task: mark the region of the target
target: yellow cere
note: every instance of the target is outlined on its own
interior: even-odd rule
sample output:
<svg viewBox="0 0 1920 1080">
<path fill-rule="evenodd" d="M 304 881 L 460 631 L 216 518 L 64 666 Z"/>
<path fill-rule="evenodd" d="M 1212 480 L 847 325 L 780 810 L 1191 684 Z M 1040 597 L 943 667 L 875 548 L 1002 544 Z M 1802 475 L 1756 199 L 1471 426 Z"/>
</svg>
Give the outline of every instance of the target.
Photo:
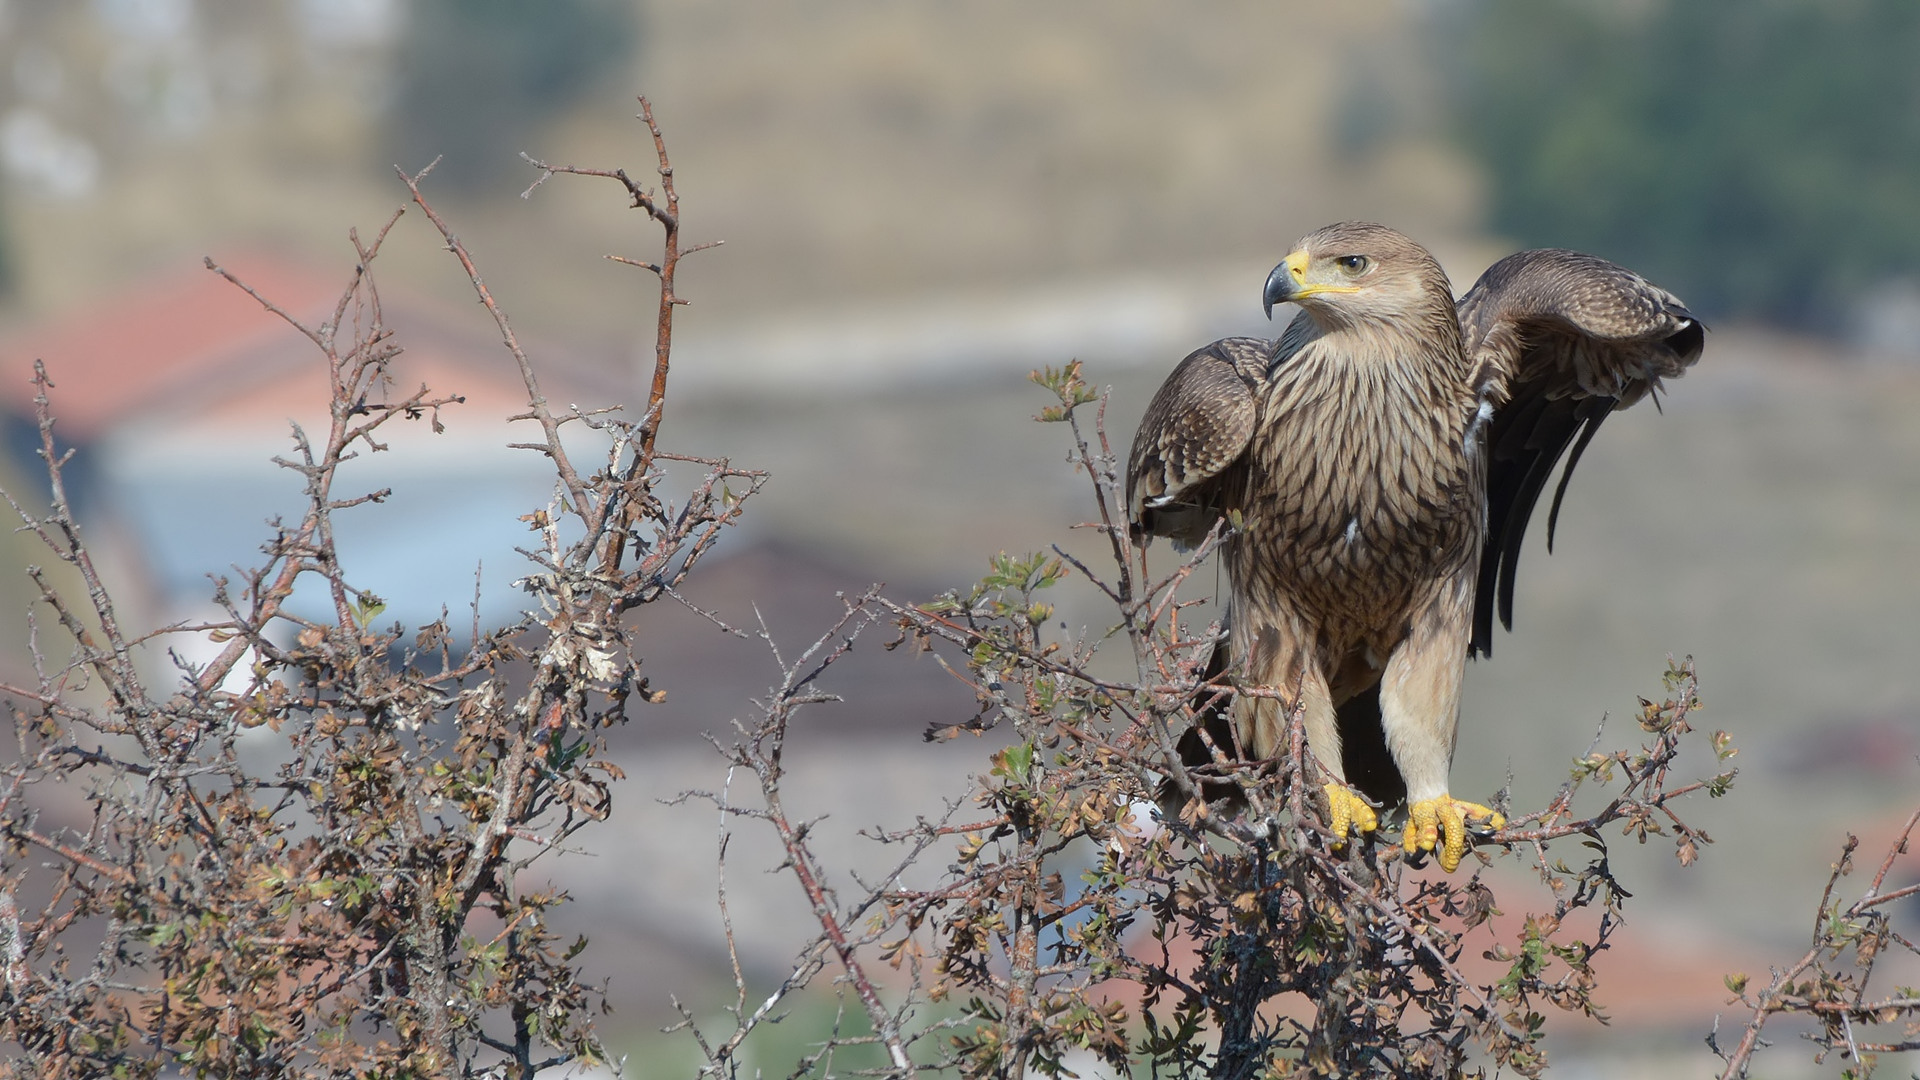
<svg viewBox="0 0 1920 1080">
<path fill-rule="evenodd" d="M 1359 291 L 1359 287 L 1352 285 L 1336 285 L 1317 282 L 1310 283 L 1305 279 L 1311 260 L 1309 253 L 1303 249 L 1290 253 L 1283 262 L 1295 286 L 1289 299 L 1294 301 L 1318 295 L 1332 293 L 1351 293 Z"/>
<path fill-rule="evenodd" d="M 1304 249 L 1295 251 L 1286 256 L 1284 263 L 1292 280 L 1297 284 L 1304 284 L 1306 271 L 1309 265 L 1310 257 Z"/>
</svg>

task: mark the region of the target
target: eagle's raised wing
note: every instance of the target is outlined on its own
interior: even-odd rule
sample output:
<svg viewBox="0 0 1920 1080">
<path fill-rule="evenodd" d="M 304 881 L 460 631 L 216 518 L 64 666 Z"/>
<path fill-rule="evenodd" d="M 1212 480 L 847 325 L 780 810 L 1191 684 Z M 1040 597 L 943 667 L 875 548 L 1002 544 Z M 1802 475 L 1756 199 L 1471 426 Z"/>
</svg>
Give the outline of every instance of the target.
<svg viewBox="0 0 1920 1080">
<path fill-rule="evenodd" d="M 1200 543 L 1226 508 L 1220 501 L 1220 479 L 1240 460 L 1251 437 L 1257 414 L 1257 390 L 1275 353 L 1275 342 L 1253 338 L 1224 338 L 1194 351 L 1175 368 L 1150 402 L 1134 440 L 1129 460 L 1128 507 L 1130 519 L 1144 533 L 1171 537 L 1179 545 L 1190 547 Z"/>
<path fill-rule="evenodd" d="M 1624 268 L 1594 256 L 1554 249 L 1519 252 L 1491 266 L 1457 305 L 1464 340 L 1484 401 L 1493 407 L 1486 439 L 1488 498 L 1487 532 L 1478 577 L 1471 652 L 1489 655 L 1496 602 L 1501 623 L 1511 629 L 1515 571 L 1529 517 L 1557 461 L 1573 446 L 1555 493 L 1549 520 L 1549 548 L 1566 484 L 1584 449 L 1608 413 L 1658 391 L 1663 378 L 1680 376 L 1703 351 L 1704 328 L 1676 297 Z"/>
</svg>

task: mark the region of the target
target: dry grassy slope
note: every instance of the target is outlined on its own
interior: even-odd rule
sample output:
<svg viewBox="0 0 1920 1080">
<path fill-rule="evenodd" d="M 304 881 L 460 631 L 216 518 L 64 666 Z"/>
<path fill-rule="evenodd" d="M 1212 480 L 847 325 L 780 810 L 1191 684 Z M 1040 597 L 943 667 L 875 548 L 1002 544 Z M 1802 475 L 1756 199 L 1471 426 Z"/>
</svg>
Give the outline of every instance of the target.
<svg viewBox="0 0 1920 1080">
<path fill-rule="evenodd" d="M 717 326 L 824 300 L 843 304 L 876 297 L 1261 254 L 1324 220 L 1357 215 L 1395 220 L 1428 235 L 1470 232 L 1477 216 L 1471 172 L 1429 138 L 1403 136 L 1423 121 L 1414 9 L 1384 0 L 1335 5 L 1234 3 L 1193 11 L 1135 0 L 1108 3 L 908 5 L 842 0 L 790 8 L 729 0 L 649 3 L 645 53 L 589 103 L 524 148 L 554 161 L 623 166 L 650 177 L 651 151 L 631 117 L 634 91 L 652 95 L 674 151 L 691 239 L 726 238 L 730 248 L 688 265 L 682 291 L 697 304 L 685 317 Z M 15 316 L 79 304 L 103 284 L 259 241 L 344 259 L 347 225 L 371 229 L 401 197 L 388 165 L 372 150 L 373 122 L 353 101 L 379 89 L 353 70 L 280 42 L 271 58 L 278 89 L 250 114 L 233 114 L 186 142 L 130 130 L 108 148 L 101 190 L 69 204 L 21 195 L 7 206 L 27 280 Z M 644 274 L 599 261 L 608 250 L 645 255 L 655 241 L 612 186 L 559 182 L 522 203 L 517 185 L 487 203 L 447 206 L 502 298 L 523 324 L 591 339 L 630 338 L 649 320 Z M 1329 153 L 1337 106 L 1360 84 L 1387 86 L 1402 126 L 1355 158 Z M 465 286 L 424 231 L 389 252 L 388 278 L 422 282 L 455 300 Z M 77 70 L 93 70 L 95 45 L 75 45 Z M 74 35 L 88 29 L 81 13 L 67 17 Z"/>
<path fill-rule="evenodd" d="M 957 288 L 982 289 L 1133 267 L 1212 263 L 1269 251 L 1325 220 L 1362 215 L 1398 221 L 1427 235 L 1470 234 L 1479 218 L 1472 170 L 1432 138 L 1401 133 L 1352 158 L 1329 151 L 1334 111 L 1360 77 L 1388 83 L 1417 127 L 1422 97 L 1412 9 L 1380 0 L 1340 5 L 1238 3 L 1193 12 L 1149 3 L 894 5 L 857 0 L 793 7 L 671 0 L 650 7 L 648 47 L 630 84 L 652 97 L 672 145 L 691 240 L 723 238 L 729 246 L 683 267 L 684 323 L 695 335 L 825 304 L 830 310 Z M 634 274 L 590 265 L 603 250 L 647 251 L 613 193 L 557 184 L 532 201 L 477 208 L 466 226 L 479 250 L 552 251 L 556 257 L 496 266 L 492 272 L 507 294 L 528 298 L 534 317 L 616 332 L 636 324 Z M 608 100 L 557 128 L 533 151 L 558 161 L 624 163 L 639 176 L 650 164 L 626 109 Z"/>
<path fill-rule="evenodd" d="M 1327 154 L 1332 111 L 1358 78 L 1390 79 L 1409 68 L 1374 62 L 1410 50 L 1411 16 L 1403 4 L 1231 4 L 1205 12 L 1145 3 L 909 5 L 857 2 L 790 8 L 682 1 L 657 5 L 646 82 L 665 118 L 677 125 L 682 176 L 700 195 L 702 217 L 742 249 L 714 274 L 738 275 L 756 299 L 936 289 L 957 280 L 1082 271 L 1138 261 L 1184 260 L 1268 250 L 1352 202 L 1386 199 L 1397 217 L 1460 226 L 1463 191 L 1435 176 L 1390 169 L 1360 170 Z"/>
</svg>

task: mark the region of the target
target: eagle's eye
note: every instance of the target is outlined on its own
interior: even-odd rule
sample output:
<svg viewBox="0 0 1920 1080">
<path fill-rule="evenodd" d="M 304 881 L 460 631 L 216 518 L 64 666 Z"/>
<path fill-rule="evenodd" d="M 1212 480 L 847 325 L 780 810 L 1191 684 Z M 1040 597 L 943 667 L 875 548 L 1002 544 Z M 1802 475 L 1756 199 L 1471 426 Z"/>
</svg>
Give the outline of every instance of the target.
<svg viewBox="0 0 1920 1080">
<path fill-rule="evenodd" d="M 1338 257 L 1335 261 L 1346 275 L 1356 277 L 1365 272 L 1369 266 L 1369 259 L 1363 255 L 1354 254 Z"/>
</svg>

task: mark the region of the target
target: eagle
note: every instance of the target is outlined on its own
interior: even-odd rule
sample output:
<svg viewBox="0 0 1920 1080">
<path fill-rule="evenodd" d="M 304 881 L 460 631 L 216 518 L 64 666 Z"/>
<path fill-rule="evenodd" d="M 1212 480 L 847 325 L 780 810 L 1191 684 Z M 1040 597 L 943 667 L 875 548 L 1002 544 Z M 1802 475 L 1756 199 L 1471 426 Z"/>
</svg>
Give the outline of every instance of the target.
<svg viewBox="0 0 1920 1080">
<path fill-rule="evenodd" d="M 1263 306 L 1294 303 L 1299 310 L 1277 341 L 1233 336 L 1203 346 L 1177 365 L 1148 406 L 1129 455 L 1128 512 L 1137 534 L 1195 546 L 1225 518 L 1231 525 L 1221 553 L 1228 583 L 1226 630 L 1208 671 L 1275 692 L 1206 707 L 1181 742 L 1182 757 L 1206 775 L 1213 751 L 1258 762 L 1282 751 L 1288 714 L 1299 708 L 1308 749 L 1330 778 L 1324 787 L 1332 833 L 1342 839 L 1378 828 L 1378 807 L 1407 803 L 1402 843 L 1409 854 L 1434 851 L 1450 873 L 1464 854 L 1467 829 L 1504 825 L 1496 810 L 1452 797 L 1448 786 L 1465 664 L 1471 654 L 1490 655 L 1495 613 L 1510 631 L 1515 573 L 1529 518 L 1561 456 L 1567 456 L 1549 514 L 1549 546 L 1571 472 L 1606 416 L 1656 394 L 1700 357 L 1706 329 L 1676 296 L 1604 258 L 1559 249 L 1527 250 L 1501 259 L 1458 301 L 1441 266 L 1424 247 L 1385 225 L 1344 221 L 1305 235 L 1265 280 Z"/>
</svg>

